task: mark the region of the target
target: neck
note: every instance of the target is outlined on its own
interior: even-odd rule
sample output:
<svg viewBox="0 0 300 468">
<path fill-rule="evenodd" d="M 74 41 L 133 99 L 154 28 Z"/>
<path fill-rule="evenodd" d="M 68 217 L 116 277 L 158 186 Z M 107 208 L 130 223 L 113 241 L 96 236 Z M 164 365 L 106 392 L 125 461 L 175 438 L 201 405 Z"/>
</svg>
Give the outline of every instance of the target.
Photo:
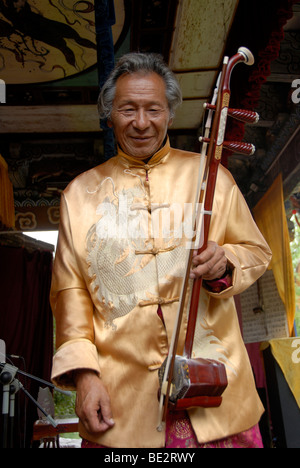
<svg viewBox="0 0 300 468">
<path fill-rule="evenodd" d="M 127 159 L 130 163 L 134 163 L 138 165 L 142 166 L 149 163 L 154 165 L 158 163 L 169 151 L 170 147 L 169 142 L 169 140 L 167 136 L 162 146 L 153 154 L 144 158 L 136 158 L 124 152 L 120 146 L 119 144 L 118 149 L 118 155 L 123 157 Z"/>
</svg>

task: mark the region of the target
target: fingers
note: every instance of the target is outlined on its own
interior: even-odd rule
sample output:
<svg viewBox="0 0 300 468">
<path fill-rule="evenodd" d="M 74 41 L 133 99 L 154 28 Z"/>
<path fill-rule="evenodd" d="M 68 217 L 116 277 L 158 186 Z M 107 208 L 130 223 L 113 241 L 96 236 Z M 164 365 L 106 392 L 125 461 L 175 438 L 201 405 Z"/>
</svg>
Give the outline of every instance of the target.
<svg viewBox="0 0 300 468">
<path fill-rule="evenodd" d="M 98 412 L 98 417 L 100 422 L 100 426 L 99 427 L 103 428 L 104 431 L 114 426 L 114 420 L 112 415 L 110 401 L 108 396 L 106 393 L 106 398 L 102 400 L 101 404 L 101 408 Z"/>
<path fill-rule="evenodd" d="M 226 270 L 227 264 L 227 260 L 224 249 L 214 242 L 209 241 L 206 249 L 199 255 L 195 251 L 192 263 L 192 271 L 191 269 L 190 277 L 194 279 L 200 277 L 208 281 L 222 277 Z"/>
<path fill-rule="evenodd" d="M 110 403 L 106 396 L 95 399 L 91 394 L 87 394 L 87 396 L 83 402 L 76 404 L 76 412 L 82 423 L 85 427 L 88 432 L 92 434 L 95 433 L 102 433 L 106 431 L 114 425 L 114 421 L 112 417 Z"/>
<path fill-rule="evenodd" d="M 110 398 L 102 382 L 94 372 L 83 372 L 77 374 L 76 379 L 76 413 L 80 419 L 86 430 L 90 433 L 101 433 L 106 431 L 114 425 L 114 422 L 111 409 Z"/>
</svg>

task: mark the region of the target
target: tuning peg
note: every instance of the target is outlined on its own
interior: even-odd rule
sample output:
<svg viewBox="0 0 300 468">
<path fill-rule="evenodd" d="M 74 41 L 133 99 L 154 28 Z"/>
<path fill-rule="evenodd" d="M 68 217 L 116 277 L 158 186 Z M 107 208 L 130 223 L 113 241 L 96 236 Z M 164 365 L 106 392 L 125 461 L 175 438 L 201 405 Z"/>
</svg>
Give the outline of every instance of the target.
<svg viewBox="0 0 300 468">
<path fill-rule="evenodd" d="M 245 155 L 250 156 L 254 154 L 256 149 L 254 145 L 249 143 L 243 142 L 232 142 L 224 141 L 223 144 L 223 148 L 224 148 L 233 152 Z M 199 141 L 203 143 L 209 143 L 211 139 L 203 137 L 199 137 Z"/>
<path fill-rule="evenodd" d="M 228 111 L 228 115 L 237 120 L 244 122 L 244 123 L 253 124 L 257 123 L 259 120 L 259 114 L 256 112 L 248 110 L 239 109 L 235 109 L 229 108 Z M 215 110 L 217 106 L 206 103 L 204 105 L 205 110 L 206 109 Z"/>
</svg>

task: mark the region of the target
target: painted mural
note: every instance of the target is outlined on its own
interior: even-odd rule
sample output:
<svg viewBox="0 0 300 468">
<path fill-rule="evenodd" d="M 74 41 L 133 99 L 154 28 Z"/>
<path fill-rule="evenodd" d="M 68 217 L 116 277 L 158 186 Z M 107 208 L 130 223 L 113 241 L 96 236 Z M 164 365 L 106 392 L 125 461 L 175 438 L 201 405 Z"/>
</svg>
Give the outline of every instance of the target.
<svg viewBox="0 0 300 468">
<path fill-rule="evenodd" d="M 58 0 L 0 0 L 0 77 L 8 84 L 20 84 L 44 82 L 66 78 L 83 71 L 96 64 L 97 60 L 94 1 Z M 124 13 L 123 2 L 115 2 L 116 18 L 116 23 L 113 27 L 114 42 L 120 33 L 124 22 Z"/>
</svg>

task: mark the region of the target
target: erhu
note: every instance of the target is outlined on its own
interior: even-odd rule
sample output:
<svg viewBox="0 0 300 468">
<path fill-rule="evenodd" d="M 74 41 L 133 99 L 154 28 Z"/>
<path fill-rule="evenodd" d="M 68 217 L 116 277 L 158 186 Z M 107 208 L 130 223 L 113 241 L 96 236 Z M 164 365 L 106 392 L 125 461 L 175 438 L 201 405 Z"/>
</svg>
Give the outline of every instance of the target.
<svg viewBox="0 0 300 468">
<path fill-rule="evenodd" d="M 222 395 L 228 384 L 225 366 L 220 361 L 198 358 L 192 358 L 192 351 L 200 293 L 202 285 L 202 277 L 194 280 L 190 299 L 189 316 L 183 356 L 176 355 L 181 324 L 185 305 L 193 254 L 193 249 L 189 250 L 177 316 L 168 356 L 159 370 L 159 412 L 158 431 L 162 430 L 168 409 L 173 410 L 187 409 L 193 407 L 219 407 L 222 401 Z M 239 63 L 254 64 L 254 59 L 252 53 L 242 46 L 232 58 L 224 57 L 222 70 L 218 79 L 212 102 L 205 105 L 208 110 L 204 136 L 200 138 L 202 145 L 197 192 L 196 207 L 204 207 L 194 213 L 194 233 L 201 227 L 203 241 L 198 248 L 198 254 L 206 249 L 212 212 L 213 202 L 218 169 L 221 160 L 223 148 L 246 155 L 254 154 L 255 149 L 252 144 L 241 142 L 228 142 L 224 141 L 227 119 L 228 115 L 246 123 L 256 123 L 259 117 L 256 112 L 245 110 L 229 108 L 230 96 L 230 81 L 233 68 Z"/>
</svg>

